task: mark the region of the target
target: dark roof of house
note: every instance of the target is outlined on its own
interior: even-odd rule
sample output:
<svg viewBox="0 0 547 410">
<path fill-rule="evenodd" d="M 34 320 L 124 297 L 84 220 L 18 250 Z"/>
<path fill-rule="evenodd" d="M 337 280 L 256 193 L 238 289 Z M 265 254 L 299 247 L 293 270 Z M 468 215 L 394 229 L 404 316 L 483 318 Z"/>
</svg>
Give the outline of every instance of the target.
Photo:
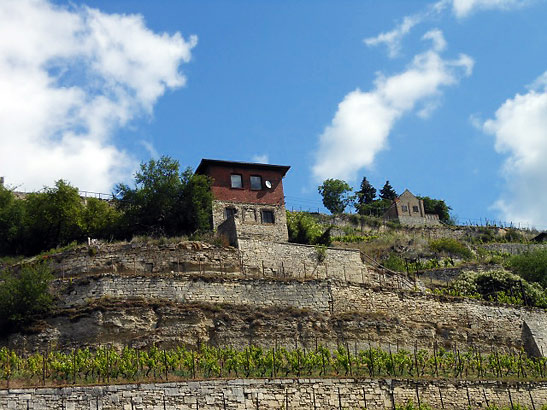
<svg viewBox="0 0 547 410">
<path fill-rule="evenodd" d="M 258 163 L 243 162 L 229 161 L 224 160 L 202 159 L 200 163 L 195 172 L 197 174 L 204 174 L 207 168 L 211 165 L 233 168 L 233 167 L 244 168 L 256 169 L 273 170 L 280 172 L 283 177 L 290 168 L 290 166 Z"/>
<path fill-rule="evenodd" d="M 542 232 L 535 237 L 532 240 L 536 242 L 543 242 L 547 241 L 547 232 Z"/>
</svg>

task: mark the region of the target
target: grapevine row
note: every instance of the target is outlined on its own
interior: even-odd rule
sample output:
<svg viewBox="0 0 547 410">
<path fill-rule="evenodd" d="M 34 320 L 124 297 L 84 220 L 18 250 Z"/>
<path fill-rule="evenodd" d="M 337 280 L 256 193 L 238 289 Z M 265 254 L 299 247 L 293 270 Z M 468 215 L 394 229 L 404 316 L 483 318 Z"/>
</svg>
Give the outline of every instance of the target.
<svg viewBox="0 0 547 410">
<path fill-rule="evenodd" d="M 399 349 L 394 351 L 373 347 L 358 351 L 342 345 L 332 351 L 322 346 L 309 350 L 299 348 L 291 350 L 284 348 L 263 348 L 253 345 L 239 351 L 231 347 L 220 348 L 203 345 L 196 349 L 191 349 L 181 346 L 170 349 L 161 349 L 155 345 L 144 351 L 128 347 L 119 350 L 105 346 L 94 349 L 76 349 L 70 352 L 52 351 L 25 355 L 4 347 L 0 349 L 0 381 L 9 386 L 10 382 L 20 385 L 83 384 L 91 383 L 132 382 L 170 379 L 276 377 L 320 377 L 343 376 L 368 377 L 387 377 L 485 379 L 511 379 L 544 380 L 547 373 L 547 358 L 530 358 L 523 351 L 506 353 L 494 351 L 487 353 L 471 350 L 464 352 L 454 350 L 436 349 L 432 351 Z"/>
</svg>

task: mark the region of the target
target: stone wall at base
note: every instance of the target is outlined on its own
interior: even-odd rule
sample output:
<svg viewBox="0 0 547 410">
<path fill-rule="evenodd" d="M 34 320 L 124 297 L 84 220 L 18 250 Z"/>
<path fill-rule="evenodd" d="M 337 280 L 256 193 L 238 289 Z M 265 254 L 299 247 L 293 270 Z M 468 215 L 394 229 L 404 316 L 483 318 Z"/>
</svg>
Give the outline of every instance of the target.
<svg viewBox="0 0 547 410">
<path fill-rule="evenodd" d="M 122 409 L 132 410 L 249 409 L 393 409 L 395 404 L 402 404 L 411 400 L 415 403 L 428 403 L 432 408 L 445 409 L 482 408 L 490 406 L 509 406 L 518 404 L 533 409 L 547 403 L 547 382 L 529 383 L 510 383 L 494 381 L 418 381 L 402 379 L 355 379 L 351 378 L 329 379 L 300 378 L 296 379 L 240 379 L 192 381 L 172 383 L 136 384 L 78 387 L 16 389 L 0 390 L 0 409 L 88 410 L 93 409 L 105 410 Z"/>
</svg>

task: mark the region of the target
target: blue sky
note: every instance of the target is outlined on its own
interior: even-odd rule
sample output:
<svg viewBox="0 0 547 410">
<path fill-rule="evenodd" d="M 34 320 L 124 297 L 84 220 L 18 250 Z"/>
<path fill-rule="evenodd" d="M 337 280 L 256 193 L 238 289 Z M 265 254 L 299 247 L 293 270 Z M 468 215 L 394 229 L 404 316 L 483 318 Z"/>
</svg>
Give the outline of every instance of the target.
<svg viewBox="0 0 547 410">
<path fill-rule="evenodd" d="M 292 166 L 284 182 L 289 209 L 323 209 L 316 187 L 325 178 L 344 178 L 357 189 L 364 175 L 379 189 L 388 179 L 399 193 L 407 188 L 416 193 L 446 200 L 460 221 L 493 219 L 547 228 L 547 119 L 547 2 L 542 0 L 336 1 L 88 1 L 2 0 L 0 6 L 0 173 L 9 185 L 32 191 L 63 177 L 83 190 L 109 192 L 116 182 L 129 180 L 138 163 L 158 155 L 168 155 L 195 169 L 201 158 L 252 161 L 258 159 Z"/>
</svg>

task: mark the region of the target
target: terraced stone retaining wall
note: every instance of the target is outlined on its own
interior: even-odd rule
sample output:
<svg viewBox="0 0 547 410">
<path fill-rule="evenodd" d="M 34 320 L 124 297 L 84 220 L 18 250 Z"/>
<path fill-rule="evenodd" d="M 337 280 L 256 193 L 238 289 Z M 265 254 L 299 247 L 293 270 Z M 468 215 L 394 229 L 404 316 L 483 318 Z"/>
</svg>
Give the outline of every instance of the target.
<svg viewBox="0 0 547 410">
<path fill-rule="evenodd" d="M 278 242 L 267 242 L 250 239 L 240 239 L 240 249 L 229 247 L 220 247 L 201 242 L 191 241 L 161 245 L 142 243 L 116 244 L 103 244 L 97 247 L 82 247 L 42 258 L 49 262 L 56 276 L 63 278 L 102 273 L 125 274 L 149 273 L 156 274 L 184 273 L 219 274 L 235 278 L 313 279 L 327 279 L 376 285 L 397 289 L 409 289 L 414 287 L 414 282 L 407 279 L 405 275 L 368 269 L 362 261 L 359 250 L 331 248 L 322 249 L 312 246 Z"/>
<path fill-rule="evenodd" d="M 525 337 L 536 339 L 545 332 L 532 325 L 536 323 L 547 323 L 547 314 L 544 310 L 506 305 L 502 306 L 470 299 L 436 296 L 418 292 L 405 292 L 371 287 L 367 285 L 327 280 L 290 280 L 244 279 L 176 274 L 127 276 L 115 274 L 104 274 L 99 276 L 56 282 L 63 306 L 67 308 L 84 308 L 95 300 L 131 300 L 135 299 L 182 304 L 212 304 L 223 310 L 228 306 L 244 306 L 257 311 L 273 308 L 295 312 L 305 316 L 321 315 L 325 322 L 335 321 L 343 339 L 349 340 L 359 348 L 366 348 L 368 343 L 379 344 L 386 348 L 398 346 L 412 348 L 415 342 L 421 347 L 432 349 L 435 342 L 448 348 L 460 347 L 461 351 L 476 347 L 489 352 L 492 346 L 519 349 L 526 345 Z M 320 343 L 324 343 L 323 325 L 318 324 L 316 330 Z M 524 321 L 537 330 L 531 334 L 523 328 Z M 266 340 L 258 340 L 259 344 L 268 344 Z M 312 333 L 310 344 L 316 338 Z"/>
<path fill-rule="evenodd" d="M 212 380 L 154 384 L 136 384 L 84 387 L 43 388 L 0 390 L 0 409 L 13 409 L 85 410 L 94 409 L 108 410 L 115 409 L 140 410 L 233 409 L 370 409 L 393 409 L 395 403 L 401 404 L 411 400 L 415 403 L 426 403 L 437 409 L 485 408 L 490 405 L 505 406 L 520 405 L 538 409 L 547 402 L 547 383 L 508 383 L 492 381 L 420 381 L 389 379 L 254 379 Z"/>
</svg>

